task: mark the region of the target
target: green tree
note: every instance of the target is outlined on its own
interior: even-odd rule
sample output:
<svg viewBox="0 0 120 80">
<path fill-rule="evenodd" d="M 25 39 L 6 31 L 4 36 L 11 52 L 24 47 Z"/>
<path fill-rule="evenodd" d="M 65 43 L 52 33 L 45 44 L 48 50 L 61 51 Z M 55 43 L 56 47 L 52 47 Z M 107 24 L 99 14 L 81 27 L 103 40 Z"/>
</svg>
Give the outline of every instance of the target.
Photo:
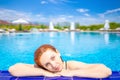
<svg viewBox="0 0 120 80">
<path fill-rule="evenodd" d="M 113 22 L 111 22 L 110 25 L 110 29 L 116 29 L 118 27 L 117 23 Z"/>
<path fill-rule="evenodd" d="M 40 28 L 43 29 L 47 29 L 49 27 L 47 26 L 42 24 L 41 26 L 40 24 Z"/>
<path fill-rule="evenodd" d="M 54 27 L 54 28 L 59 30 L 63 30 L 63 26 L 62 28 L 58 22 Z"/>
<path fill-rule="evenodd" d="M 19 31 L 20 31 L 24 30 L 22 28 L 22 24 L 19 24 Z"/>
<path fill-rule="evenodd" d="M 80 29 L 80 27 L 81 27 L 79 23 L 77 23 L 79 22 L 75 23 L 76 29 Z"/>
</svg>

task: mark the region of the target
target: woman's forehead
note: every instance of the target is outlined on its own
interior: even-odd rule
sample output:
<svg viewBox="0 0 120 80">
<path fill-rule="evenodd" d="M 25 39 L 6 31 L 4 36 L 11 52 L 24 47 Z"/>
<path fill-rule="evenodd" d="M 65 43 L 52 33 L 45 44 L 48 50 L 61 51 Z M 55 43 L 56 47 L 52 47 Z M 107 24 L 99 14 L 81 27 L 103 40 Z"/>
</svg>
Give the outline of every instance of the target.
<svg viewBox="0 0 120 80">
<path fill-rule="evenodd" d="M 44 56 L 42 55 L 48 56 L 56 54 L 56 52 L 50 49 L 48 49 L 41 55 Z"/>
<path fill-rule="evenodd" d="M 50 60 L 51 56 L 56 55 L 57 55 L 56 52 L 53 51 L 49 49 L 47 50 L 41 55 L 40 59 L 41 63 L 44 61 L 48 60 L 46 61 L 48 61 L 49 58 Z M 45 59 L 46 59 L 46 60 L 45 60 Z"/>
</svg>

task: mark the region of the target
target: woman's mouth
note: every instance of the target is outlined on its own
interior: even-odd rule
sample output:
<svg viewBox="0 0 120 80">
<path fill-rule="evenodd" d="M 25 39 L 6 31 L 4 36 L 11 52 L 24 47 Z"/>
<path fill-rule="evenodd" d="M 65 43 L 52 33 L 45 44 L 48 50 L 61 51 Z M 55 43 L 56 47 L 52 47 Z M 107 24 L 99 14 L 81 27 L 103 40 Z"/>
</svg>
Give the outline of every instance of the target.
<svg viewBox="0 0 120 80">
<path fill-rule="evenodd" d="M 58 66 L 54 68 L 56 71 L 57 71 L 61 68 Z"/>
<path fill-rule="evenodd" d="M 58 71 L 59 71 L 60 67 L 56 67 L 55 70 Z"/>
<path fill-rule="evenodd" d="M 60 65 L 59 65 L 54 68 L 56 71 L 60 71 L 61 67 L 60 69 Z"/>
</svg>

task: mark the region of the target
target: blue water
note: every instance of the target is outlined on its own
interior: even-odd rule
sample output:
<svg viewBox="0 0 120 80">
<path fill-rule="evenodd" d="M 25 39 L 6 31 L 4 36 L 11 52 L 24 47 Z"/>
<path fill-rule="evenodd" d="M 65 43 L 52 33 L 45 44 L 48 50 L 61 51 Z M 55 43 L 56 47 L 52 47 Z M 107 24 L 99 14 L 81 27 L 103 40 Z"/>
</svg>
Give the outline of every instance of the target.
<svg viewBox="0 0 120 80">
<path fill-rule="evenodd" d="M 45 44 L 51 44 L 57 48 L 61 53 L 62 56 L 64 60 L 75 60 L 84 62 L 89 63 L 102 63 L 109 67 L 114 71 L 119 71 L 120 69 L 120 33 L 108 33 L 90 32 L 41 32 L 37 34 L 24 33 L 10 34 L 8 35 L 4 34 L 0 34 L 0 70 L 7 70 L 9 66 L 19 62 L 26 63 L 34 64 L 34 60 L 33 59 L 34 52 L 40 45 Z"/>
</svg>

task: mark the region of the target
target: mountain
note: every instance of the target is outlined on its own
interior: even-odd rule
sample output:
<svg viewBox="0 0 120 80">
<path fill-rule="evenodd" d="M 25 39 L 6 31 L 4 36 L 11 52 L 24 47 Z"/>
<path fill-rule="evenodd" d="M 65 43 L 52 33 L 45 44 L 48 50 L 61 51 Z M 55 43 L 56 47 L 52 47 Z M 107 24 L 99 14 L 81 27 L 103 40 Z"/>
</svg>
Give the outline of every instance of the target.
<svg viewBox="0 0 120 80">
<path fill-rule="evenodd" d="M 0 20 L 0 24 L 10 24 L 8 21 Z"/>
</svg>

